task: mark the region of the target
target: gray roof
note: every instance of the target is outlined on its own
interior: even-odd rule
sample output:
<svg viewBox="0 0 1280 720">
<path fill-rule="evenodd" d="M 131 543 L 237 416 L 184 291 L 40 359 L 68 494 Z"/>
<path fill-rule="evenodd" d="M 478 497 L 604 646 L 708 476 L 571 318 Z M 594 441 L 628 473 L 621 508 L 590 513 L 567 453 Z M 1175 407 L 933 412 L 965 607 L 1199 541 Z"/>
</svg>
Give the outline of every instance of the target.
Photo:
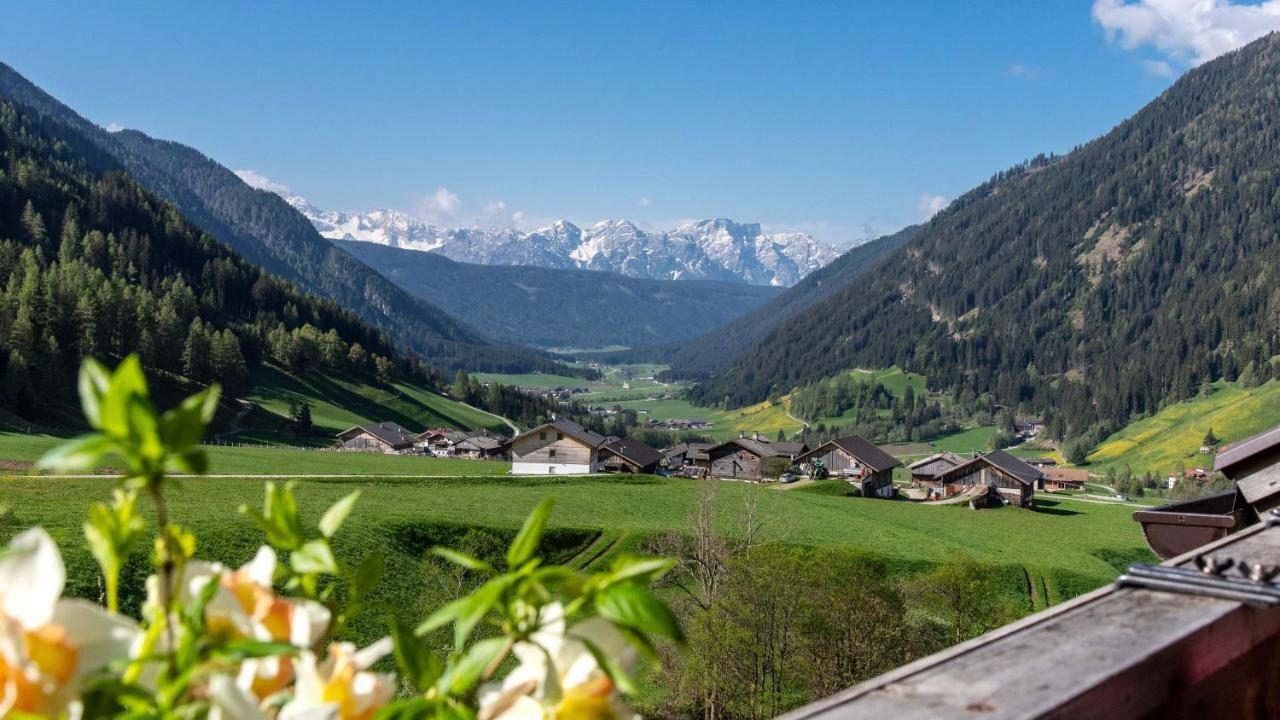
<svg viewBox="0 0 1280 720">
<path fill-rule="evenodd" d="M 908 469 L 914 469 L 939 461 L 945 461 L 950 463 L 952 467 L 962 464 L 964 460 L 955 454 L 948 451 L 944 451 L 930 456 L 910 464 Z"/>
<path fill-rule="evenodd" d="M 996 450 L 979 456 L 939 474 L 939 477 L 963 473 L 976 464 L 987 464 L 1000 470 L 1026 484 L 1033 484 L 1038 480 L 1044 477 L 1044 473 L 1037 468 L 1002 450 Z"/>
<path fill-rule="evenodd" d="M 632 438 L 615 439 L 604 445 L 602 449 L 613 453 L 641 467 L 646 467 L 657 464 L 663 457 L 662 453 L 644 443 Z"/>
<path fill-rule="evenodd" d="M 551 429 L 556 430 L 579 440 L 593 448 L 598 448 L 606 442 L 606 438 L 579 425 L 569 420 L 559 419 L 534 428 L 516 437 L 512 441 Z"/>
<path fill-rule="evenodd" d="M 394 422 L 387 421 L 378 423 L 358 425 L 339 433 L 339 437 L 345 436 L 354 431 L 359 431 L 367 433 L 393 447 L 411 445 L 415 437 L 413 433 Z"/>
<path fill-rule="evenodd" d="M 773 442 L 769 444 L 778 454 L 793 457 L 797 456 L 807 451 L 807 445 L 802 442 L 792 442 L 785 441 L 781 442 Z"/>
<path fill-rule="evenodd" d="M 469 445 L 481 450 L 489 451 L 501 449 L 504 445 L 504 441 L 500 438 L 485 436 L 472 436 L 465 438 L 457 444 L 461 445 Z"/>
<path fill-rule="evenodd" d="M 829 446 L 837 447 L 852 456 L 864 465 L 877 472 L 894 468 L 901 464 L 897 459 L 869 441 L 858 435 L 851 435 L 824 443 L 806 453 L 801 458 L 819 454 Z"/>
<path fill-rule="evenodd" d="M 1230 475 L 1229 470 L 1242 462 L 1253 459 L 1260 454 L 1274 452 L 1280 455 L 1280 426 L 1272 429 L 1233 445 L 1216 456 L 1214 466 L 1214 470 Z"/>
</svg>

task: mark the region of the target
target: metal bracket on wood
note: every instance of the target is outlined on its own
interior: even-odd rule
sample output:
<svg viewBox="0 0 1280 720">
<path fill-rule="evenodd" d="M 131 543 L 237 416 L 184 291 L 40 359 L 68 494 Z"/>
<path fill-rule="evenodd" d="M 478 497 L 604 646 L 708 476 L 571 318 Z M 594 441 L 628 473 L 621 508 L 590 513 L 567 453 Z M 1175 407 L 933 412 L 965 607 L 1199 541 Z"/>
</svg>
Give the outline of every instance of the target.
<svg viewBox="0 0 1280 720">
<path fill-rule="evenodd" d="M 1117 586 L 1218 598 L 1236 601 L 1259 607 L 1280 607 L 1280 586 L 1272 582 L 1280 573 L 1280 565 L 1243 562 L 1230 557 L 1203 555 L 1194 559 L 1199 570 L 1186 568 L 1144 564 L 1133 564 L 1116 581 Z M 1240 573 L 1239 577 L 1226 575 L 1233 567 Z M 1275 522 L 1280 523 L 1280 514 Z"/>
</svg>

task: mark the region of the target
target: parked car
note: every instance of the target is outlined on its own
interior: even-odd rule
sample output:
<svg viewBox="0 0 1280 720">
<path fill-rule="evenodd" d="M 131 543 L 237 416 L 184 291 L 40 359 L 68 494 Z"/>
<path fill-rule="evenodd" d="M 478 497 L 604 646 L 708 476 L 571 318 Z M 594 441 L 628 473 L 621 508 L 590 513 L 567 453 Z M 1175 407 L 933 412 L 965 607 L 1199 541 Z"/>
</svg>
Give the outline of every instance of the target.
<svg viewBox="0 0 1280 720">
<path fill-rule="evenodd" d="M 786 471 L 780 475 L 779 482 L 785 484 L 793 483 L 799 479 L 799 475 L 797 473 L 790 471 Z"/>
</svg>

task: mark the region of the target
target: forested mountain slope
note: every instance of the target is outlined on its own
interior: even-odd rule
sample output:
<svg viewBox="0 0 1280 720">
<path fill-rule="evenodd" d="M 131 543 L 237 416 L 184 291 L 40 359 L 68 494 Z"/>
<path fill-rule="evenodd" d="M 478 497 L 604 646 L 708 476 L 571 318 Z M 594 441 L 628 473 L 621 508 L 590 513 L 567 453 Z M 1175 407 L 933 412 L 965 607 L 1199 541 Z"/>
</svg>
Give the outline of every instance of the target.
<svg viewBox="0 0 1280 720">
<path fill-rule="evenodd" d="M 498 345 L 435 307 L 407 293 L 319 235 L 307 220 L 276 194 L 249 187 L 232 172 L 190 147 L 178 143 L 154 139 L 134 130 L 111 133 L 90 122 L 0 62 L 0 95 L 74 128 L 100 151 L 95 170 L 106 169 L 101 160 L 109 157 L 141 185 L 178 208 L 188 218 L 249 261 L 282 278 L 293 281 L 304 290 L 329 298 L 391 333 L 398 343 L 425 356 L 433 366 L 445 369 L 512 371 L 539 369 L 564 371 L 546 356 L 523 348 Z"/>
<path fill-rule="evenodd" d="M 454 261 L 438 253 L 409 250 L 356 241 L 333 241 L 337 245 L 410 292 L 500 340 L 539 347 L 599 348 L 614 345 L 634 346 L 690 338 L 740 316 L 781 293 L 781 288 L 730 282 L 654 280 L 628 277 L 607 272 L 522 266 L 479 265 Z"/>
<path fill-rule="evenodd" d="M 423 363 L 398 354 L 384 333 L 331 301 L 311 296 L 251 264 L 188 221 L 173 207 L 141 187 L 74 128 L 0 100 L 0 361 L 4 379 L 0 405 L 24 418 L 56 424 L 78 416 L 74 380 L 81 359 L 92 356 L 111 362 L 134 352 L 166 382 L 222 382 L 231 395 L 247 390 L 250 371 L 269 358 L 299 372 L 315 367 L 367 378 L 407 377 L 432 384 L 439 380 Z"/>
<path fill-rule="evenodd" d="M 684 379 L 701 379 L 728 365 L 741 353 L 750 349 L 799 313 L 850 284 L 886 255 L 908 241 L 918 230 L 920 226 L 910 226 L 894 234 L 882 237 L 851 249 L 824 267 L 810 274 L 793 287 L 751 312 L 693 339 L 642 349 L 637 356 L 647 360 L 664 362 L 671 366 L 669 376 Z"/>
<path fill-rule="evenodd" d="M 1280 351 L 1280 34 L 1273 34 L 1189 72 L 1161 96 L 1107 134 L 1061 158 L 1040 158 L 1004 172 L 958 199 L 872 272 L 802 313 L 696 391 L 697 400 L 742 405 L 849 368 L 898 366 L 928 375 L 931 385 L 960 394 L 993 393 L 1002 402 L 1064 416 L 1070 434 L 1094 439 L 1138 414 L 1151 413 L 1167 401 L 1188 398 L 1212 378 L 1232 379 L 1251 365 L 1254 373 L 1276 373 L 1270 359 Z"/>
</svg>

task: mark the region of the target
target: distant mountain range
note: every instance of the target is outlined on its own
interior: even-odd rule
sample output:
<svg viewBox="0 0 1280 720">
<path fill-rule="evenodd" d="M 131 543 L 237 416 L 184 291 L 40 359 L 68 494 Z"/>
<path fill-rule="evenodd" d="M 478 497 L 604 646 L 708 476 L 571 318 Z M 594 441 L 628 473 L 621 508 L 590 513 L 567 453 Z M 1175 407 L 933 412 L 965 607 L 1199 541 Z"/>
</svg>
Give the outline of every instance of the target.
<svg viewBox="0 0 1280 720">
<path fill-rule="evenodd" d="M 764 233 L 759 224 L 713 219 L 690 222 L 665 232 L 645 231 L 627 220 L 606 220 L 584 229 L 564 220 L 532 232 L 500 227 L 447 228 L 427 223 L 400 211 L 381 209 L 363 213 L 346 213 L 317 208 L 301 196 L 286 194 L 285 199 L 311 222 L 328 239 L 366 242 L 409 250 L 436 252 L 456 261 L 487 265 L 510 265 L 607 271 L 635 278 L 671 280 L 709 280 L 790 287 L 839 256 L 836 250 L 804 233 Z"/>
<path fill-rule="evenodd" d="M 489 266 L 456 262 L 438 253 L 407 250 L 364 242 L 334 240 L 336 244 L 406 290 L 497 339 L 520 344 L 546 348 L 599 348 L 618 345 L 631 347 L 686 340 L 736 318 L 784 292 L 783 288 L 702 280 L 679 281 L 632 278 L 605 272 L 520 266 Z"/>
</svg>

